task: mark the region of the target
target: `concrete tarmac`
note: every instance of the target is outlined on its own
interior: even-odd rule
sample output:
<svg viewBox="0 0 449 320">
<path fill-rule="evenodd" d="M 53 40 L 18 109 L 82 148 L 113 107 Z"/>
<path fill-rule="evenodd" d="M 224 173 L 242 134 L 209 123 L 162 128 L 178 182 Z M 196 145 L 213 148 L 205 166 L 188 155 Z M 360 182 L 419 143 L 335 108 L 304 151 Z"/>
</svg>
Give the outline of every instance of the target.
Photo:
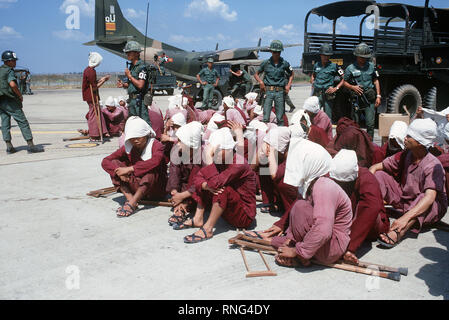
<svg viewBox="0 0 449 320">
<path fill-rule="evenodd" d="M 46 153 L 29 155 L 17 126 L 13 127 L 13 144 L 21 150 L 15 155 L 6 155 L 4 143 L 0 143 L 0 175 L 3 181 L 0 196 L 0 233 L 2 237 L 0 248 L 0 299 L 282 299 L 295 300 L 318 299 L 449 299 L 449 233 L 437 230 L 428 230 L 417 237 L 409 236 L 398 246 L 391 250 L 379 249 L 375 243 L 365 244 L 359 253 L 361 260 L 386 265 L 409 268 L 409 275 L 398 282 L 316 266 L 294 269 L 277 266 L 270 255 L 267 260 L 273 270 L 279 274 L 275 277 L 245 279 L 246 270 L 239 250 L 229 248 L 227 240 L 235 235 L 236 231 L 223 221 L 219 222 L 213 239 L 197 245 L 185 245 L 182 238 L 193 230 L 175 231 L 166 224 L 171 213 L 168 208 L 143 207 L 134 217 L 117 219 L 114 212 L 124 199 L 119 193 L 98 200 L 85 195 L 89 191 L 111 186 L 110 178 L 100 167 L 101 160 L 118 148 L 117 138 L 91 149 L 70 149 L 62 139 L 77 136 L 77 129 L 87 129 L 85 118 L 88 108 L 81 98 L 81 91 L 36 91 L 35 96 L 25 96 L 24 110 L 31 124 L 36 143 L 45 146 Z M 293 87 L 291 95 L 293 101 L 299 108 L 310 93 L 310 86 Z M 256 230 L 269 228 L 279 217 L 258 212 Z M 257 253 L 247 252 L 248 262 L 253 270 L 264 270 L 264 265 Z M 103 89 L 100 94 L 104 100 L 110 95 L 117 96 L 125 94 L 121 89 Z M 167 96 L 158 96 L 154 99 L 164 112 L 168 105 Z M 447 215 L 443 221 L 449 222 Z"/>
</svg>

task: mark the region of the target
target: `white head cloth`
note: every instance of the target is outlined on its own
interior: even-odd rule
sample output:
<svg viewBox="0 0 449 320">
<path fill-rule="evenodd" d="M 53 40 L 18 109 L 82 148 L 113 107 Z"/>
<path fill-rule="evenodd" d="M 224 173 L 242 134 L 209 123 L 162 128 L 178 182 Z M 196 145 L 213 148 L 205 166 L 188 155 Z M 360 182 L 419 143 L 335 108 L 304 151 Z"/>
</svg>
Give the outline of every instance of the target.
<svg viewBox="0 0 449 320">
<path fill-rule="evenodd" d="M 187 123 L 186 118 L 182 112 L 179 112 L 172 116 L 171 120 L 172 120 L 174 124 L 179 126 L 183 126 Z"/>
<path fill-rule="evenodd" d="M 140 118 L 135 116 L 132 116 L 127 120 L 125 128 L 125 150 L 128 155 L 133 148 L 132 143 L 128 140 L 135 138 L 139 138 L 149 136 L 148 142 L 141 155 L 142 160 L 144 161 L 148 160 L 152 158 L 152 148 L 156 135 L 154 131 L 149 125 L 149 124 Z"/>
<path fill-rule="evenodd" d="M 95 52 L 91 52 L 88 59 L 89 61 L 89 67 L 94 68 L 100 65 L 103 59 L 103 58 L 99 53 Z"/>
<path fill-rule="evenodd" d="M 437 125 L 433 120 L 429 119 L 417 119 L 412 122 L 408 128 L 407 135 L 409 136 L 425 147 L 427 148 L 431 147 L 435 140 L 437 136 Z"/>
<path fill-rule="evenodd" d="M 276 150 L 281 153 L 285 152 L 288 146 L 290 141 L 291 133 L 290 129 L 286 127 L 279 127 L 269 131 L 267 135 L 265 136 L 264 141 Z"/>
<path fill-rule="evenodd" d="M 314 96 L 307 98 L 306 100 L 303 107 L 304 110 L 311 112 L 315 114 L 319 112 L 320 110 L 320 105 L 318 97 Z"/>
<path fill-rule="evenodd" d="M 257 104 L 253 110 L 254 114 L 259 115 L 263 115 L 263 110 L 262 106 L 258 105 Z"/>
<path fill-rule="evenodd" d="M 338 181 L 343 182 L 350 182 L 355 181 L 358 177 L 358 171 L 359 171 L 357 155 L 355 151 L 351 150 L 341 149 L 338 153 L 332 160 L 331 168 L 330 173 L 330 177 Z"/>
<path fill-rule="evenodd" d="M 256 100 L 258 95 L 258 94 L 254 92 L 249 92 L 251 93 L 248 93 L 245 97 L 247 100 L 252 101 Z"/>
<path fill-rule="evenodd" d="M 233 108 L 235 107 L 235 101 L 233 97 L 232 96 L 228 96 L 224 98 L 223 99 L 223 104 L 226 104 L 227 107 L 232 109 Z"/>
<path fill-rule="evenodd" d="M 106 100 L 104 104 L 106 105 L 104 106 L 116 106 L 115 99 L 111 96 L 109 96 Z"/>
<path fill-rule="evenodd" d="M 404 141 L 407 134 L 408 126 L 405 122 L 401 121 L 395 121 L 392 125 L 389 135 L 389 139 L 395 139 L 396 141 L 403 150 L 405 149 Z"/>
<path fill-rule="evenodd" d="M 444 136 L 445 140 L 449 141 L 449 122 L 444 128 Z M 446 143 L 447 145 L 447 142 Z"/>
<path fill-rule="evenodd" d="M 309 115 L 304 111 L 306 110 L 298 110 L 298 111 L 294 113 L 290 121 L 291 124 L 294 125 L 299 124 L 301 123 L 301 119 L 304 118 L 306 121 L 307 126 L 310 127 L 311 125 L 311 121 Z"/>
<path fill-rule="evenodd" d="M 214 122 L 221 122 L 225 120 L 225 117 L 222 115 L 218 113 L 215 113 L 210 120 L 207 126 L 207 129 L 213 131 L 218 130 L 218 127 L 216 123 Z"/>
<path fill-rule="evenodd" d="M 307 139 L 307 133 L 305 132 L 300 124 L 295 124 L 289 127 L 289 128 L 291 132 L 291 139 L 295 138 L 300 139 Z"/>
<path fill-rule="evenodd" d="M 312 181 L 329 173 L 332 159 L 330 155 L 322 146 L 305 139 L 296 139 L 291 139 L 287 160 L 284 183 L 297 187 L 298 187 L 299 192 L 303 197 L 305 199 L 308 189 Z"/>
<path fill-rule="evenodd" d="M 209 138 L 209 144 L 218 149 L 227 150 L 231 150 L 235 148 L 236 143 L 229 128 L 223 128 L 218 130 L 217 130 L 212 133 Z"/>
<path fill-rule="evenodd" d="M 169 104 L 168 109 L 174 109 L 178 108 L 180 109 L 184 109 L 182 105 L 182 95 L 176 95 L 169 98 L 168 97 Z"/>
<path fill-rule="evenodd" d="M 126 99 L 122 96 L 119 96 L 118 99 L 119 103 L 122 102 L 122 101 L 126 103 Z"/>
<path fill-rule="evenodd" d="M 177 130 L 176 135 L 181 142 L 190 148 L 197 149 L 201 147 L 203 128 L 202 124 L 200 122 L 194 121 L 195 122 L 190 122 L 190 123 L 183 126 Z"/>
</svg>

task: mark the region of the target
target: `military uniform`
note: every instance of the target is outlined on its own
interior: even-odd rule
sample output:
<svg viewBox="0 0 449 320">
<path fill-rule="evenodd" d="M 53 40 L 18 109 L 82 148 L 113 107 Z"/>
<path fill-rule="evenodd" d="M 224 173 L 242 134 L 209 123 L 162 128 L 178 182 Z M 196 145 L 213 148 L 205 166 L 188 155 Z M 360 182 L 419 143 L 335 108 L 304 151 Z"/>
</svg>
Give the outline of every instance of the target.
<svg viewBox="0 0 449 320">
<path fill-rule="evenodd" d="M 16 121 L 20 129 L 25 140 L 30 142 L 33 138 L 29 123 L 23 111 L 23 107 L 22 103 L 12 90 L 9 83 L 14 80 L 17 84 L 17 80 L 13 68 L 3 64 L 0 68 L 0 113 L 2 128 L 2 134 L 5 142 L 11 142 L 11 135 L 10 131 L 11 127 L 11 116 Z"/>
<path fill-rule="evenodd" d="M 128 92 L 129 98 L 128 102 L 129 116 L 137 116 L 144 120 L 151 126 L 151 122 L 149 116 L 148 109 L 144 103 L 144 98 L 148 90 L 150 82 L 154 82 L 153 73 L 149 73 L 147 66 L 144 61 L 138 60 L 135 64 L 130 67 L 130 72 L 133 78 L 140 80 L 144 80 L 145 84 L 143 88 L 139 90 L 130 80 L 128 83 Z M 133 41 L 129 41 L 124 50 L 125 53 L 130 52 L 140 52 L 142 51 L 138 42 Z"/>
<path fill-rule="evenodd" d="M 332 119 L 332 110 L 334 106 L 333 100 L 335 99 L 335 95 L 331 96 L 326 94 L 326 91 L 330 88 L 334 86 L 334 80 L 337 75 L 338 77 L 338 68 L 336 64 L 329 61 L 324 67 L 320 60 L 319 62 L 315 63 L 313 74 L 315 75 L 315 80 L 313 84 L 313 95 L 318 97 L 320 101 L 320 105 L 324 107 L 324 110 L 330 119 Z"/>
<path fill-rule="evenodd" d="M 275 112 L 278 123 L 281 127 L 284 124 L 283 117 L 285 113 L 285 108 L 284 89 L 288 82 L 286 74 L 290 77 L 293 71 L 293 70 L 289 63 L 280 56 L 279 64 L 275 65 L 272 58 L 264 61 L 259 68 L 258 73 L 264 73 L 265 75 L 263 80 L 266 88 L 266 92 L 264 106 L 264 122 L 268 124 L 273 102 L 275 105 Z"/>
<path fill-rule="evenodd" d="M 202 108 L 204 109 L 208 109 L 211 105 L 213 97 L 214 85 L 215 84 L 217 79 L 219 79 L 219 75 L 218 73 L 214 68 L 210 69 L 206 67 L 201 70 L 199 74 L 198 74 L 202 81 L 208 82 L 207 83 L 203 89 L 203 103 Z"/>
<path fill-rule="evenodd" d="M 364 105 L 360 98 L 354 93 L 352 93 L 353 99 L 358 99 L 358 111 L 354 106 L 351 111 L 353 120 L 359 123 L 360 117 L 360 113 L 364 111 L 367 130 L 368 134 L 372 137 L 374 136 L 375 118 L 375 103 L 376 97 L 374 81 L 377 79 L 377 72 L 373 62 L 368 62 L 362 67 L 355 63 L 348 66 L 345 72 L 344 80 L 354 85 L 358 85 L 363 88 L 368 99 L 369 105 Z"/>
<path fill-rule="evenodd" d="M 242 71 L 242 75 L 239 77 L 235 77 L 237 78 L 237 82 L 233 87 L 231 93 L 234 94 L 234 92 L 240 88 L 240 86 L 243 86 L 245 90 L 244 93 L 244 95 L 248 94 L 250 92 L 252 85 L 252 81 L 251 77 L 246 70 L 240 70 Z"/>
</svg>

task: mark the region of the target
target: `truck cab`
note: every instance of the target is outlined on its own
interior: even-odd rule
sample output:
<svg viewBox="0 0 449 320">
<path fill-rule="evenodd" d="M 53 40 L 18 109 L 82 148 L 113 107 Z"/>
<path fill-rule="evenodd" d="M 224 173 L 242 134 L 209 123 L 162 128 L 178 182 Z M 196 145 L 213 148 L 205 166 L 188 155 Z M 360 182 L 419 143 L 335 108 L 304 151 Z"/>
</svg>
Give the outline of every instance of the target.
<svg viewBox="0 0 449 320">
<path fill-rule="evenodd" d="M 449 82 L 449 9 L 441 9 L 429 7 L 429 0 L 421 7 L 395 3 L 378 3 L 374 1 L 344 1 L 336 2 L 312 9 L 305 18 L 304 49 L 302 68 L 304 73 L 311 74 L 315 63 L 320 60 L 319 49 L 323 43 L 331 43 L 334 53 L 330 59 L 344 69 L 356 60 L 352 52 L 356 45 L 363 42 L 369 45 L 373 53 L 373 61 L 380 75 L 380 82 L 383 100 L 378 112 L 399 113 L 409 113 L 412 117 L 419 106 L 440 110 L 446 108 L 449 104 L 449 93 L 447 89 Z M 332 24 L 332 33 L 310 32 L 309 20 L 312 15 L 327 19 Z M 337 32 L 337 23 L 351 17 L 360 19 L 359 28 L 350 34 L 342 34 Z M 348 101 L 345 90 L 341 90 L 337 101 L 342 109 L 348 110 Z M 367 21 L 372 21 L 372 29 L 366 28 Z"/>
</svg>

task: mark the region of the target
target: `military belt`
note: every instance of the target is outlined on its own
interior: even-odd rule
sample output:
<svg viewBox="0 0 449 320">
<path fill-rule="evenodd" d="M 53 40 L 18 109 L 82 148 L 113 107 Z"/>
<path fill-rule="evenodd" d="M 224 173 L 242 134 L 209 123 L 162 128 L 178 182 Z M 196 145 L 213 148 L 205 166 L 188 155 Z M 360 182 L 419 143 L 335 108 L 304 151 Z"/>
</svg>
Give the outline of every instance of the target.
<svg viewBox="0 0 449 320">
<path fill-rule="evenodd" d="M 268 86 L 267 89 L 267 91 L 274 91 L 278 92 L 280 91 L 284 91 L 284 87 L 282 86 Z"/>
<path fill-rule="evenodd" d="M 136 93 L 138 94 L 135 93 L 133 94 L 129 94 L 129 99 L 136 99 L 140 97 L 140 94 Z"/>
</svg>

